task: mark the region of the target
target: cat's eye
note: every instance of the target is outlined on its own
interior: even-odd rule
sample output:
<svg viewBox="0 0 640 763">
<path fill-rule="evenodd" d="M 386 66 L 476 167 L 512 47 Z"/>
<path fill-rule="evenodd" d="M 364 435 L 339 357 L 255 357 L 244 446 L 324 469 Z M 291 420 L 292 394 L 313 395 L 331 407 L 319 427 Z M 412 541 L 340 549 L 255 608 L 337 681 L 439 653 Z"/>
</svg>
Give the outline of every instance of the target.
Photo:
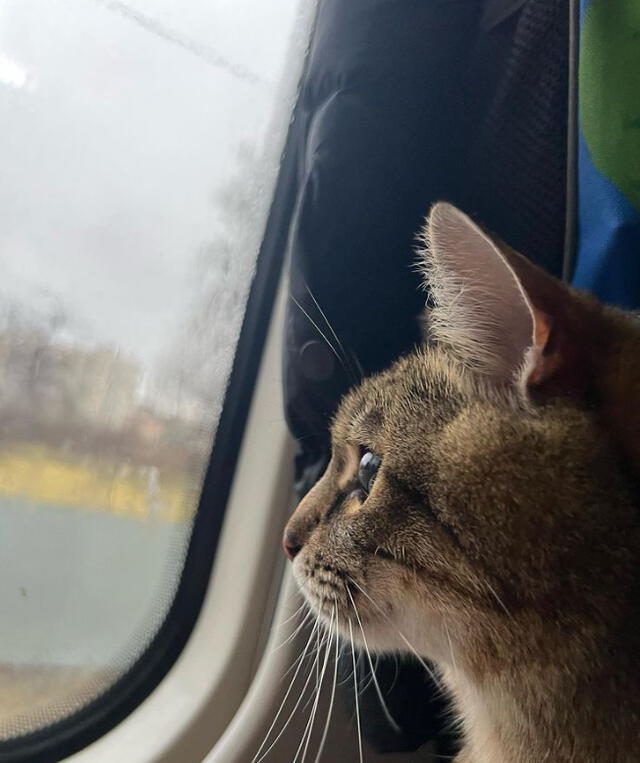
<svg viewBox="0 0 640 763">
<path fill-rule="evenodd" d="M 358 470 L 358 480 L 362 488 L 367 494 L 371 491 L 381 464 L 381 458 L 370 450 L 365 450 L 361 458 Z"/>
</svg>

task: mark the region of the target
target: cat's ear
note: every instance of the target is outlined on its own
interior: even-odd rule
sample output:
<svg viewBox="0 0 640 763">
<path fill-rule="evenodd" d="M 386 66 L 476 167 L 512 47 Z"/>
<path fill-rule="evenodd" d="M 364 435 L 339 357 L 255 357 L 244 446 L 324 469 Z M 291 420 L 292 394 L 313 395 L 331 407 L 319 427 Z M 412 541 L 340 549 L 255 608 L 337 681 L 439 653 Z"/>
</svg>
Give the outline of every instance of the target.
<svg viewBox="0 0 640 763">
<path fill-rule="evenodd" d="M 555 281 L 514 252 L 493 239 L 460 210 L 448 203 L 440 202 L 433 206 L 423 232 L 424 249 L 421 253 L 421 267 L 433 305 L 426 318 L 429 336 L 438 343 L 447 347 L 461 363 L 497 384 L 516 386 L 525 396 L 529 386 L 542 384 L 557 368 L 557 358 L 551 343 L 553 318 L 532 299 L 526 286 L 535 287 L 537 275 L 551 282 Z"/>
</svg>

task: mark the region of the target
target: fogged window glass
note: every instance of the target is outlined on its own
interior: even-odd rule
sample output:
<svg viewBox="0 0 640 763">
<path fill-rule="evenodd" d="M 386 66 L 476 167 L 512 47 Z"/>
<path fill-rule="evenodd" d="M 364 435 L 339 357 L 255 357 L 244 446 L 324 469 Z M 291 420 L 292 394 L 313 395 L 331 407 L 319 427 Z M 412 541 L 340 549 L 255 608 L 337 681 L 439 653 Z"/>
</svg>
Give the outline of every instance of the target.
<svg viewBox="0 0 640 763">
<path fill-rule="evenodd" d="M 104 691 L 142 653 L 163 620 L 176 589 L 223 398 L 291 114 L 309 26 L 310 4 L 299 0 L 140 0 L 131 4 L 108 0 L 3 0 L 0 13 L 0 613 L 0 740 L 23 734 L 64 717 Z"/>
</svg>

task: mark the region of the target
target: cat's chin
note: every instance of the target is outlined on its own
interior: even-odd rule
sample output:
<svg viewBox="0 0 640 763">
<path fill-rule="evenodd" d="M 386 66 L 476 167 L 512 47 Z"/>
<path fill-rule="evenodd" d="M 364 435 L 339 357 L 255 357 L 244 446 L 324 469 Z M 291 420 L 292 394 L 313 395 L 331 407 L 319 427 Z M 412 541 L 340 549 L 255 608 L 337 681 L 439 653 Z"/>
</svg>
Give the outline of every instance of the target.
<svg viewBox="0 0 640 763">
<path fill-rule="evenodd" d="M 356 647 L 366 648 L 375 653 L 406 651 L 396 631 L 383 620 L 369 613 L 360 615 L 359 619 L 355 617 L 351 607 L 345 607 L 344 602 L 325 598 L 320 600 L 305 588 L 303 592 L 306 600 L 310 605 L 312 612 L 316 615 L 324 630 L 333 632 L 337 630 L 341 638 L 347 642 L 353 641 Z"/>
<path fill-rule="evenodd" d="M 440 619 L 435 613 L 427 617 L 423 601 L 419 604 L 408 598 L 408 589 L 398 584 L 397 577 L 384 561 L 378 560 L 358 573 L 301 555 L 293 561 L 293 573 L 299 588 L 324 629 L 339 633 L 344 640 L 375 653 L 399 653 L 416 655 L 423 659 L 437 659 L 443 651 L 442 646 L 443 639 Z M 420 612 L 419 621 L 414 615 Z"/>
<path fill-rule="evenodd" d="M 297 572 L 294 566 L 294 573 L 303 596 L 325 630 L 337 631 L 344 640 L 348 642 L 352 640 L 357 647 L 366 648 L 375 653 L 391 652 L 396 653 L 407 652 L 408 648 L 394 624 L 394 615 L 392 606 L 388 605 L 383 608 L 379 603 L 375 605 L 355 584 L 349 587 L 343 582 L 333 587 Z"/>
</svg>

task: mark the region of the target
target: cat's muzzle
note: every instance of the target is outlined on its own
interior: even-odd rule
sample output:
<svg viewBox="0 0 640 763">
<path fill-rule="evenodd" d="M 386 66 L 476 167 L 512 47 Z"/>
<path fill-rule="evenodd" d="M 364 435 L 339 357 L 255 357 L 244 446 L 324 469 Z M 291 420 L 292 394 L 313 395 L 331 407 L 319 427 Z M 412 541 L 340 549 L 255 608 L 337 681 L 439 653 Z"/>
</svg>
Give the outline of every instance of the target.
<svg viewBox="0 0 640 763">
<path fill-rule="evenodd" d="M 346 572 L 318 557 L 310 559 L 300 560 L 299 564 L 294 564 L 294 572 L 307 597 L 316 610 L 328 617 L 335 611 L 336 605 L 344 612 L 348 609 L 349 600 L 347 576 Z"/>
</svg>

